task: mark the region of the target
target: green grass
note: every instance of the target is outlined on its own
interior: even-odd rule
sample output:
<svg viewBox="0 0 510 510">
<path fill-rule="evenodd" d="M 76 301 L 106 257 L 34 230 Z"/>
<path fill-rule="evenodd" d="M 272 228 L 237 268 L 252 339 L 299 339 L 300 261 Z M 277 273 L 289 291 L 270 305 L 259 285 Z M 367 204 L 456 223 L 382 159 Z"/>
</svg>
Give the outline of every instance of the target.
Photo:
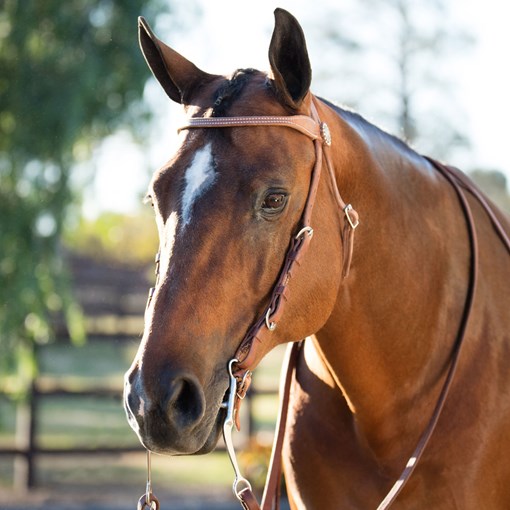
<svg viewBox="0 0 510 510">
<path fill-rule="evenodd" d="M 122 387 L 123 374 L 129 367 L 135 355 L 138 346 L 136 342 L 96 340 L 92 339 L 82 346 L 76 347 L 71 345 L 53 344 L 45 346 L 40 349 L 40 364 L 42 376 L 80 378 L 87 380 L 94 380 L 99 377 L 104 381 L 114 381 L 118 387 Z"/>
<path fill-rule="evenodd" d="M 145 453 L 135 454 L 124 454 L 105 456 L 40 456 L 37 461 L 37 485 L 47 490 L 85 491 L 99 487 L 105 487 L 109 490 L 128 490 L 134 488 L 141 494 L 145 490 L 146 470 Z M 208 490 L 214 488 L 224 488 L 226 495 L 233 480 L 233 470 L 225 452 L 213 452 L 206 456 L 194 457 L 174 457 L 152 456 L 152 482 L 156 492 L 158 488 L 179 493 Z M 0 488 L 7 489 L 12 485 L 13 457 L 8 457 L 0 461 Z"/>
</svg>

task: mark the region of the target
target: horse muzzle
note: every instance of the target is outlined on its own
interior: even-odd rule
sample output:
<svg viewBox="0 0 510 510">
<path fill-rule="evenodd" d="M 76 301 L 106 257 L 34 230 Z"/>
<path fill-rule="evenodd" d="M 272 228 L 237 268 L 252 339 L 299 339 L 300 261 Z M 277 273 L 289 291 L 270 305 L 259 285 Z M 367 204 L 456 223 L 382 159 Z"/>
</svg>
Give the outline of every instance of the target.
<svg viewBox="0 0 510 510">
<path fill-rule="evenodd" d="M 176 371 L 166 371 L 157 378 L 148 378 L 146 383 L 139 366 L 135 365 L 125 374 L 124 405 L 129 423 L 144 446 L 152 451 L 171 455 L 205 453 L 214 448 L 219 434 L 219 426 L 215 426 L 219 421 L 218 409 L 210 413 L 207 408 L 205 394 L 198 380 L 193 374 Z"/>
</svg>

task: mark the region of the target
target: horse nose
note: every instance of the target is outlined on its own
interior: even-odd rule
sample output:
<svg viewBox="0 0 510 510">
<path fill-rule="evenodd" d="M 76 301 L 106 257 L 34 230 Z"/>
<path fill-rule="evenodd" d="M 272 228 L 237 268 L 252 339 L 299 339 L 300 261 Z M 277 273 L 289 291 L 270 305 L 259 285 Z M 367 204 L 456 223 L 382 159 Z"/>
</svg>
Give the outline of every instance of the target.
<svg viewBox="0 0 510 510">
<path fill-rule="evenodd" d="M 128 420 L 133 427 L 137 428 L 135 425 L 139 416 L 143 416 L 143 407 L 145 403 L 139 382 L 139 371 L 138 366 L 134 365 L 126 372 L 124 379 L 124 405 Z"/>
<path fill-rule="evenodd" d="M 205 397 L 201 386 L 196 378 L 190 374 L 179 374 L 172 377 L 169 382 L 170 382 L 166 400 L 166 406 L 167 416 L 171 424 L 177 429 L 183 430 L 190 429 L 198 423 L 204 415 L 205 411 Z"/>
<path fill-rule="evenodd" d="M 147 363 L 136 363 L 125 376 L 124 403 L 129 424 L 145 447 L 155 452 L 171 454 L 192 454 L 198 452 L 204 445 L 207 438 L 202 430 L 210 424 L 207 420 L 206 390 L 195 375 L 187 369 L 159 365 L 148 367 Z M 212 406 L 216 413 L 219 408 Z"/>
</svg>

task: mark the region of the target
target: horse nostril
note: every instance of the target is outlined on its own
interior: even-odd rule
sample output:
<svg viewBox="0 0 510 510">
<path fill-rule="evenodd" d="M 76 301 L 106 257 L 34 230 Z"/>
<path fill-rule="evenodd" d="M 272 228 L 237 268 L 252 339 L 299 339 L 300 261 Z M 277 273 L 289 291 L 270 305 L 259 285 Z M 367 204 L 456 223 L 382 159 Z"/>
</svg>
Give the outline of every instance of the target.
<svg viewBox="0 0 510 510">
<path fill-rule="evenodd" d="M 205 411 L 205 398 L 202 390 L 198 382 L 191 376 L 176 377 L 172 382 L 168 397 L 167 411 L 170 421 L 180 428 L 189 428 L 199 422 Z"/>
</svg>

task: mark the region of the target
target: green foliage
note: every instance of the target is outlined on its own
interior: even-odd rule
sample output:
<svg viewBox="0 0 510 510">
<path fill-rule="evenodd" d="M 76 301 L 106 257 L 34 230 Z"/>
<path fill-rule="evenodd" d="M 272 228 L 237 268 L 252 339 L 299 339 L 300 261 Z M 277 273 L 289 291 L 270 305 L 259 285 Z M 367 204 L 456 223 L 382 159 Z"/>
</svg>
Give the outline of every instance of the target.
<svg viewBox="0 0 510 510">
<path fill-rule="evenodd" d="M 147 207 L 135 215 L 128 215 L 119 213 L 105 212 L 93 220 L 81 218 L 78 224 L 72 229 L 66 230 L 64 237 L 65 246 L 72 250 L 96 259 L 125 264 L 133 264 L 138 266 L 152 262 L 158 247 L 158 235 L 152 209 Z"/>
<path fill-rule="evenodd" d="M 147 13 L 147 7 L 162 9 L 159 1 L 129 0 L 122 2 L 110 0 L 65 0 L 26 1 L 4 0 L 0 13 L 0 371 L 25 372 L 28 379 L 36 372 L 33 354 L 33 343 L 46 343 L 52 339 L 51 317 L 59 312 L 66 317 L 74 341 L 83 341 L 84 333 L 80 312 L 67 291 L 66 274 L 59 241 L 69 205 L 74 198 L 69 183 L 72 166 L 78 155 L 86 156 L 92 143 L 121 126 L 127 126 L 136 136 L 145 125 L 149 116 L 141 101 L 144 85 L 149 73 L 137 47 L 136 20 L 138 15 Z"/>
</svg>

